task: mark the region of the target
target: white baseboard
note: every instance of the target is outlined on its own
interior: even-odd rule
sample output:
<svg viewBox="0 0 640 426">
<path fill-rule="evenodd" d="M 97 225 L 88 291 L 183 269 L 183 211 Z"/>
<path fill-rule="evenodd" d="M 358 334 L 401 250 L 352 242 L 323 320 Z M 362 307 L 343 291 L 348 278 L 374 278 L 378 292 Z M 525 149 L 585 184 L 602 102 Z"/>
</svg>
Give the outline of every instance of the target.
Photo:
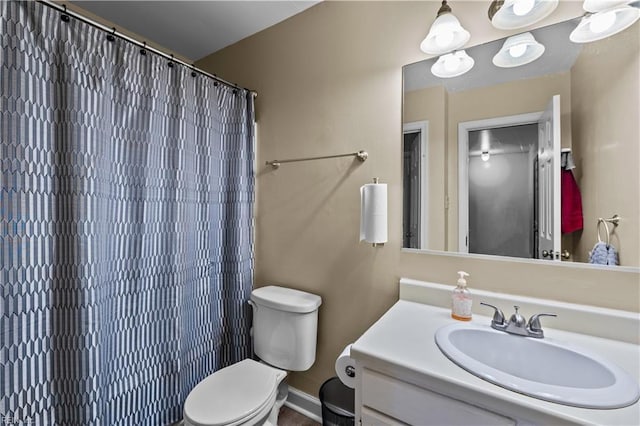
<svg viewBox="0 0 640 426">
<path fill-rule="evenodd" d="M 319 399 L 315 397 L 290 386 L 289 387 L 287 400 L 284 405 L 322 424 L 321 409 L 321 404 Z"/>
</svg>

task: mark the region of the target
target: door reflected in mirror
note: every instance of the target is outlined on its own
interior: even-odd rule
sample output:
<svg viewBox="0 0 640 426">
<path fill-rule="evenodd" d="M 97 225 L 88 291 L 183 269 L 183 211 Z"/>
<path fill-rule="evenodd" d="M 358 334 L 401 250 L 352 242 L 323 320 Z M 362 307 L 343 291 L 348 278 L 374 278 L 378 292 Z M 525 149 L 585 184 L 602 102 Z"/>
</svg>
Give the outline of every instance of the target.
<svg viewBox="0 0 640 426">
<path fill-rule="evenodd" d="M 468 160 L 463 164 L 466 168 L 460 167 L 460 176 L 467 176 L 468 188 L 467 195 L 460 191 L 460 217 L 469 218 L 459 224 L 469 228 L 459 234 L 463 239 L 460 243 L 461 251 L 479 254 L 498 255 L 528 258 L 534 258 L 539 244 L 538 239 L 537 224 L 540 219 L 535 202 L 539 197 L 540 191 L 536 191 L 538 132 L 538 124 L 523 124 L 503 127 L 491 127 L 468 131 Z"/>
<path fill-rule="evenodd" d="M 403 191 L 403 222 L 404 226 L 403 233 L 403 247 L 414 248 L 421 248 L 424 241 L 428 241 L 428 226 L 429 214 L 428 203 L 429 197 L 427 181 L 428 177 L 425 172 L 424 167 L 427 163 L 428 154 L 427 150 L 428 144 L 428 122 L 407 123 L 403 124 L 403 169 L 404 175 L 403 180 L 404 184 Z"/>
<path fill-rule="evenodd" d="M 640 135 L 638 120 L 640 116 L 639 81 L 640 22 L 614 36 L 589 44 L 572 43 L 568 36 L 578 23 L 577 19 L 530 31 L 545 48 L 545 53 L 536 61 L 520 67 L 498 68 L 491 61 L 505 40 L 500 40 L 466 49 L 477 65 L 468 73 L 454 78 L 444 79 L 433 76 L 429 70 L 437 58 L 405 66 L 403 70 L 403 247 L 409 248 L 557 261 L 588 262 L 598 240 L 597 227 L 599 218 L 621 217 L 617 225 L 609 225 L 609 245 L 617 252 L 620 266 L 640 266 L 640 175 L 638 170 Z"/>
</svg>

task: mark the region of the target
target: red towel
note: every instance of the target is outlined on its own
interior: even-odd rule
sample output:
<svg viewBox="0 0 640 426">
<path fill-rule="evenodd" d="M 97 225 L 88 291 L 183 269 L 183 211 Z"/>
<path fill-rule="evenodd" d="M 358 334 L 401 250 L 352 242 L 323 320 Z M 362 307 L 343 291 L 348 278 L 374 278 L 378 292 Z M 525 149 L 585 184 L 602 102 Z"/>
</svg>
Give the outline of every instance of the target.
<svg viewBox="0 0 640 426">
<path fill-rule="evenodd" d="M 580 190 L 571 171 L 562 169 L 561 172 L 561 231 L 563 234 L 572 232 L 583 229 L 583 214 L 581 196 Z"/>
</svg>

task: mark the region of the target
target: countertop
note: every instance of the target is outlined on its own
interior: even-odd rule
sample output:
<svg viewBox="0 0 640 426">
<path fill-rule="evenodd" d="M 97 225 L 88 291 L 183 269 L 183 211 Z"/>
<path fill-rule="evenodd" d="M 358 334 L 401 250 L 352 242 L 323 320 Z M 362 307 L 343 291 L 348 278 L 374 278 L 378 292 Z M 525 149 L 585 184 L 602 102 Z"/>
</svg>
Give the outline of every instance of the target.
<svg viewBox="0 0 640 426">
<path fill-rule="evenodd" d="M 450 309 L 401 299 L 393 306 L 352 345 L 351 354 L 357 363 L 419 386 L 427 386 L 451 397 L 505 414 L 540 420 L 545 422 L 614 425 L 640 425 L 640 401 L 629 407 L 617 409 L 583 409 L 544 401 L 514 392 L 480 379 L 456 365 L 441 353 L 434 340 L 434 333 L 442 326 L 460 322 L 451 318 Z M 551 328 L 545 325 L 545 339 L 556 342 L 584 348 L 613 362 L 640 381 L 640 345 Z M 474 314 L 471 324 L 489 327 L 491 317 Z"/>
</svg>

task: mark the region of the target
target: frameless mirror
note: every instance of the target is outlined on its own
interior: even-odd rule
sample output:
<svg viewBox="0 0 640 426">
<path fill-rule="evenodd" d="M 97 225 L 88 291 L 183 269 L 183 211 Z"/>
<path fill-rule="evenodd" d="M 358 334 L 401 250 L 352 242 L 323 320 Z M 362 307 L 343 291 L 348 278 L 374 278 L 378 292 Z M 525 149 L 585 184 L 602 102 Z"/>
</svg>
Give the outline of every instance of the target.
<svg viewBox="0 0 640 426">
<path fill-rule="evenodd" d="M 640 91 L 639 80 L 640 22 L 607 39 L 587 44 L 575 44 L 568 38 L 580 20 L 576 19 L 530 31 L 534 38 L 545 47 L 543 55 L 529 64 L 505 68 L 495 66 L 492 60 L 504 45 L 504 39 L 465 49 L 476 65 L 466 74 L 452 78 L 437 78 L 430 71 L 437 57 L 405 66 L 403 71 L 403 247 L 408 248 L 504 256 L 551 261 L 588 262 L 598 240 L 614 249 L 620 266 L 640 267 L 640 178 L 638 165 L 640 157 Z"/>
</svg>

